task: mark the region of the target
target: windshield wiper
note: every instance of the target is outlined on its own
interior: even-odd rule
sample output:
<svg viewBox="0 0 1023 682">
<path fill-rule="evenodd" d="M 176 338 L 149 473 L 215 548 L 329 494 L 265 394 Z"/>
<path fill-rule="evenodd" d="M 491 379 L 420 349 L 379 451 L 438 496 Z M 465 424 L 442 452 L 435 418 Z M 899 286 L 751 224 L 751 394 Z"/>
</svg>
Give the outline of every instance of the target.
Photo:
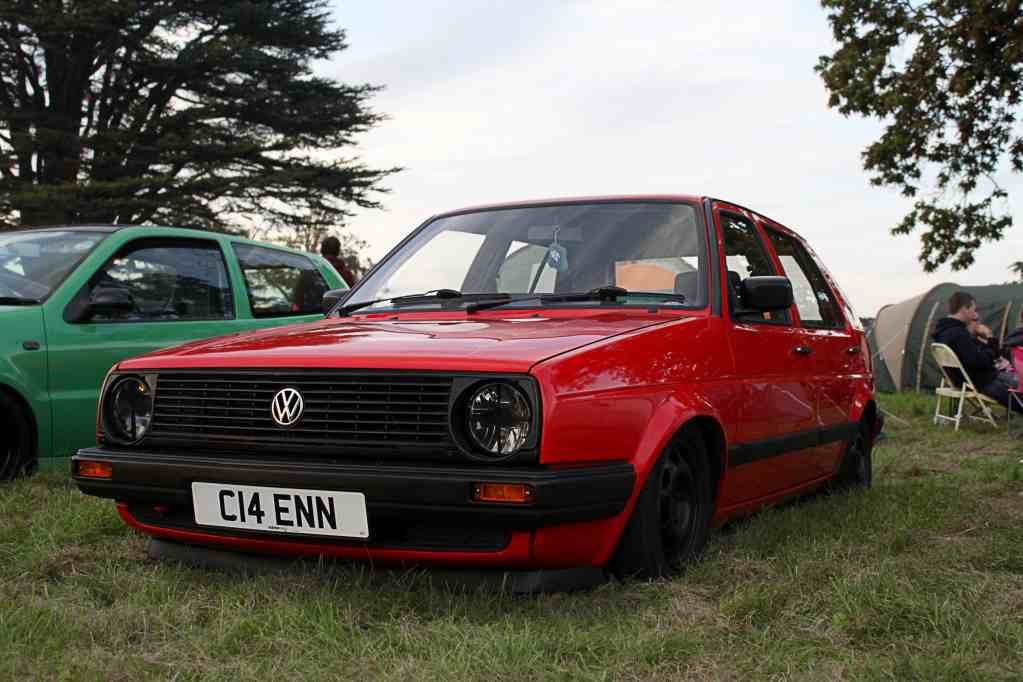
<svg viewBox="0 0 1023 682">
<path fill-rule="evenodd" d="M 379 299 L 351 304 L 342 306 L 337 309 L 339 316 L 344 317 L 355 311 L 375 304 L 389 302 L 395 306 L 415 304 L 437 300 L 449 300 L 460 299 L 476 301 L 481 300 L 488 302 L 503 302 L 511 298 L 511 294 L 497 293 L 472 293 L 464 294 L 459 291 L 451 289 L 440 289 L 417 294 L 404 295 L 396 297 Z"/>
<path fill-rule="evenodd" d="M 626 296 L 633 296 L 654 297 L 684 303 L 686 298 L 683 294 L 640 291 L 630 291 L 624 288 L 615 286 L 603 286 L 584 292 L 574 292 L 562 294 L 534 294 L 497 301 L 484 301 L 467 306 L 465 310 L 468 314 L 505 305 L 524 301 L 537 300 L 543 303 L 576 302 L 594 301 L 603 302 L 611 302 Z"/>
<path fill-rule="evenodd" d="M 37 305 L 41 303 L 41 301 L 37 299 L 17 297 L 12 297 L 0 296 L 0 305 L 10 305 L 14 306 L 23 305 L 25 306 L 30 305 Z"/>
</svg>

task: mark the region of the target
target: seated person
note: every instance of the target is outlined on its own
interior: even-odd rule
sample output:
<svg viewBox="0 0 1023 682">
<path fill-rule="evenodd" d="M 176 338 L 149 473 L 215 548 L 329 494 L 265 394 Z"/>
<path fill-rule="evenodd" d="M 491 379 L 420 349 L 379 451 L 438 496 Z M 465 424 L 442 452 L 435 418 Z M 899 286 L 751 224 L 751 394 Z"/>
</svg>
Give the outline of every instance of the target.
<svg viewBox="0 0 1023 682">
<path fill-rule="evenodd" d="M 939 320 L 932 337 L 934 341 L 949 346 L 955 353 L 977 390 L 1004 405 L 1008 405 L 1009 389 L 1018 387 L 1018 380 L 1014 372 L 1002 371 L 999 366 L 998 344 L 985 326 L 977 322 L 976 302 L 973 296 L 965 292 L 955 292 L 949 300 L 949 316 Z M 959 379 L 953 375 L 953 380 Z"/>
</svg>

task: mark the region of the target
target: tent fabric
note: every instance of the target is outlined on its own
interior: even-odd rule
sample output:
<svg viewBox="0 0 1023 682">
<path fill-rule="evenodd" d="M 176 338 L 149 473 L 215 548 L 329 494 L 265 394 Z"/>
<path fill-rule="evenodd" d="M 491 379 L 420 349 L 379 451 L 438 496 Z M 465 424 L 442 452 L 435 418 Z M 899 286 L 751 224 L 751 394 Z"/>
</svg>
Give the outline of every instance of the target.
<svg viewBox="0 0 1023 682">
<path fill-rule="evenodd" d="M 884 306 L 878 311 L 869 341 L 873 358 L 876 389 L 883 392 L 932 390 L 940 384 L 940 372 L 930 353 L 931 335 L 937 322 L 948 314 L 947 299 L 956 291 L 964 291 L 976 297 L 979 317 L 991 330 L 996 338 L 1002 339 L 1018 325 L 1023 304 L 1023 283 L 981 286 L 959 286 L 953 283 L 944 283 L 906 301 Z"/>
</svg>

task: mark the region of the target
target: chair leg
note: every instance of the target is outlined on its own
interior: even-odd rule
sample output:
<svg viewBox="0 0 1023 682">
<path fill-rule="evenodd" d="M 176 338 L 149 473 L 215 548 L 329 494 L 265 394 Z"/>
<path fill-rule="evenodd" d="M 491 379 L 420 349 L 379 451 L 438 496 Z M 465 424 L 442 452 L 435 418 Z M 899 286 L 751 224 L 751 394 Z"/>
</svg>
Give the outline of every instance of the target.
<svg viewBox="0 0 1023 682">
<path fill-rule="evenodd" d="M 955 429 L 956 433 L 959 429 L 963 414 L 965 400 L 960 396 L 957 401 L 958 403 L 958 407 L 955 418 Z"/>
</svg>

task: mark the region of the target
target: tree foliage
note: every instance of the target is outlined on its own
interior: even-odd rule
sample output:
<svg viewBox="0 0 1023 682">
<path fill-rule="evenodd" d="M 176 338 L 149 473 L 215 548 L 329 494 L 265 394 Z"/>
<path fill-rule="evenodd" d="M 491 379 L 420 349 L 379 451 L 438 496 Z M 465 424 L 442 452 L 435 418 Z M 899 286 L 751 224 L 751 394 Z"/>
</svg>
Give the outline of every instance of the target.
<svg viewBox="0 0 1023 682">
<path fill-rule="evenodd" d="M 873 184 L 898 187 L 905 196 L 916 198 L 912 209 L 892 232 L 905 235 L 922 227 L 921 263 L 928 272 L 949 261 L 954 269 L 964 269 L 973 263 L 975 251 L 986 241 L 1000 239 L 1013 222 L 1004 201 L 1008 195 L 994 177 L 1001 171 L 1023 172 L 1023 139 L 1017 120 L 1023 88 L 1023 19 L 1020 0 L 821 0 L 839 48 L 832 55 L 820 57 L 817 69 L 830 92 L 829 104 L 845 115 L 857 114 L 884 120 L 883 135 L 864 150 L 863 161 Z"/>
<path fill-rule="evenodd" d="M 72 223 L 153 223 L 236 231 L 242 218 L 299 226 L 315 213 L 341 224 L 350 206 L 377 207 L 373 195 L 383 177 L 397 169 L 371 169 L 348 153 L 356 137 L 381 119 L 366 105 L 376 86 L 348 85 L 314 74 L 312 63 L 332 57 L 346 48 L 344 31 L 331 27 L 326 0 L 8 0 L 0 4 L 0 229 L 21 225 Z"/>
</svg>

